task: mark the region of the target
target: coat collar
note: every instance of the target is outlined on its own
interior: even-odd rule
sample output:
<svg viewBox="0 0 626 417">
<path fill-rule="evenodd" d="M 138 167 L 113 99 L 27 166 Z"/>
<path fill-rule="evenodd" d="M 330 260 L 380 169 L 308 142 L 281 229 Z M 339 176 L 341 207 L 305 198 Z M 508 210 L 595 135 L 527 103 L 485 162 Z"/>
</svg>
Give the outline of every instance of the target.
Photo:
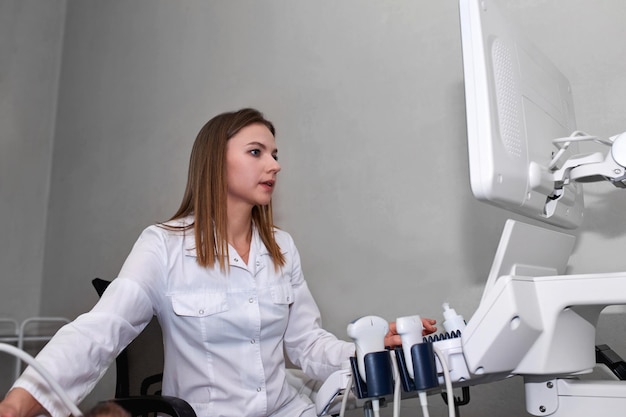
<svg viewBox="0 0 626 417">
<path fill-rule="evenodd" d="M 184 231 L 183 241 L 184 239 L 184 252 L 186 256 L 197 257 L 195 238 L 193 229 L 194 228 Z M 253 225 L 252 233 L 251 244 L 255 244 L 257 256 L 262 255 L 269 255 L 269 252 L 260 237 L 257 227 Z M 193 223 L 193 217 L 191 216 L 184 219 L 181 224 L 186 225 Z M 229 250 L 231 265 L 232 263 L 234 250 L 229 245 Z"/>
</svg>

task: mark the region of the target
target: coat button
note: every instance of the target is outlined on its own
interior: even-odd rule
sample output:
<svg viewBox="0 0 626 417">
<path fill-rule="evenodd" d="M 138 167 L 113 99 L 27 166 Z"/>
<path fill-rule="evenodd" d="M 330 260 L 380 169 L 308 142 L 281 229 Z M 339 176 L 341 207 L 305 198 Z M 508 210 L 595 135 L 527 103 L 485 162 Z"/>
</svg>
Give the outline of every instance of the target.
<svg viewBox="0 0 626 417">
<path fill-rule="evenodd" d="M 197 312 L 202 315 L 203 313 L 204 315 L 204 310 L 202 309 L 201 309 Z"/>
</svg>

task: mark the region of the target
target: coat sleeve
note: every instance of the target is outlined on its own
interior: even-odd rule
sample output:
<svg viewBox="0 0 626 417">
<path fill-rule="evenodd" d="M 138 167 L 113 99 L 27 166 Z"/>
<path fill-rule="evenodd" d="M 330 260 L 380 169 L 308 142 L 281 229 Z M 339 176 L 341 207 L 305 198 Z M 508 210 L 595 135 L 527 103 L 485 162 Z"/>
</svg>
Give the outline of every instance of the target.
<svg viewBox="0 0 626 417">
<path fill-rule="evenodd" d="M 288 238 L 289 247 L 287 251 L 289 258 L 287 264 L 291 274 L 292 286 L 294 290 L 294 301 L 291 306 L 288 325 L 285 334 L 285 349 L 290 361 L 301 368 L 309 377 L 323 381 L 334 372 L 341 369 L 343 363 L 353 356 L 355 351 L 354 344 L 337 339 L 334 335 L 322 328 L 320 311 L 304 279 L 298 252 L 292 239 Z"/>
<path fill-rule="evenodd" d="M 163 237 L 147 229 L 138 240 L 126 261 L 119 277 L 112 281 L 101 298 L 92 310 L 79 316 L 73 321 L 61 328 L 35 358 L 76 404 L 83 400 L 101 378 L 120 352 L 146 327 L 154 315 L 154 300 L 146 282 L 134 277 L 124 271 L 137 272 L 143 270 L 143 276 L 159 276 L 163 253 L 158 240 Z M 25 389 L 54 417 L 67 416 L 70 412 L 56 395 L 44 378 L 29 366 L 13 386 Z"/>
</svg>

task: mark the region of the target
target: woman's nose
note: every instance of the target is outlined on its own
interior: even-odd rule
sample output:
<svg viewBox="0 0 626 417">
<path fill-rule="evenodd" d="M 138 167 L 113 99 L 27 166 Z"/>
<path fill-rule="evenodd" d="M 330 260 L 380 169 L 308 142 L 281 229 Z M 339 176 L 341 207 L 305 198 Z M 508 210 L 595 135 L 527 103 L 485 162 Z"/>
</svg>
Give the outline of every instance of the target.
<svg viewBox="0 0 626 417">
<path fill-rule="evenodd" d="M 270 166 L 269 171 L 277 173 L 281 170 L 281 167 L 278 161 L 273 157 L 272 157 L 270 162 Z"/>
</svg>

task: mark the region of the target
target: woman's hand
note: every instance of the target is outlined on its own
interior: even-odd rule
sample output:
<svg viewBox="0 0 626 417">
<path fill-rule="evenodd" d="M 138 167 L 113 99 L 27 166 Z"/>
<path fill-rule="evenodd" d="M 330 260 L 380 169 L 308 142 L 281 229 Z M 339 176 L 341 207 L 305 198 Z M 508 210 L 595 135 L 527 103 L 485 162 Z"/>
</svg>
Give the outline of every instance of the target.
<svg viewBox="0 0 626 417">
<path fill-rule="evenodd" d="M 400 335 L 397 332 L 396 323 L 392 321 L 389 325 L 389 330 L 385 338 L 385 346 L 393 348 L 394 347 L 401 346 L 402 343 Z M 427 318 L 422 318 L 423 332 L 422 331 L 423 336 L 433 333 L 437 331 L 436 320 Z"/>
<path fill-rule="evenodd" d="M 427 318 L 422 318 L 423 330 L 423 336 L 433 333 L 437 331 L 437 327 L 435 326 L 436 322 L 436 320 Z"/>
<path fill-rule="evenodd" d="M 27 391 L 21 388 L 15 388 L 10 391 L 5 398 L 5 399 L 0 402 L 0 417 L 30 417 L 42 414 L 48 414 L 38 401 Z"/>
<path fill-rule="evenodd" d="M 20 417 L 16 407 L 10 404 L 5 404 L 5 401 L 1 402 L 0 403 L 0 417 Z"/>
</svg>

